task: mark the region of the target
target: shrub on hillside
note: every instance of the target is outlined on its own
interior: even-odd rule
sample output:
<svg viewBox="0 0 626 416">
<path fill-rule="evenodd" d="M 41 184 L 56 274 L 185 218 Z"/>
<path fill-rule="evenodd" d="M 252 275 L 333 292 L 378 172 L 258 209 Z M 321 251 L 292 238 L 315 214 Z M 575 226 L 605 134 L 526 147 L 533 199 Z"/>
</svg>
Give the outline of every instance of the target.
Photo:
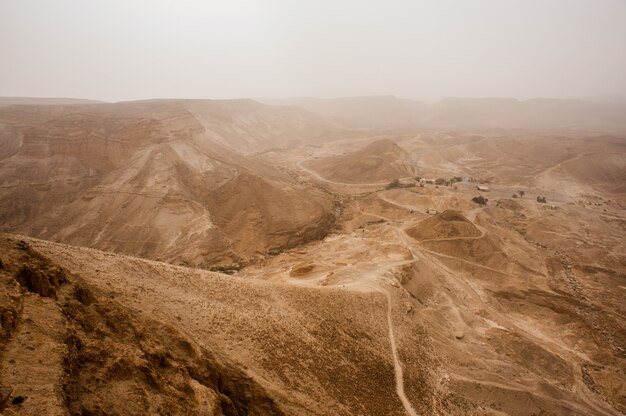
<svg viewBox="0 0 626 416">
<path fill-rule="evenodd" d="M 472 198 L 472 200 L 473 202 L 480 205 L 486 205 L 488 201 L 488 199 L 482 196 L 476 196 Z"/>
<path fill-rule="evenodd" d="M 389 183 L 386 187 L 386 189 L 392 189 L 400 187 L 400 183 L 399 179 L 394 179 L 393 181 Z"/>
</svg>

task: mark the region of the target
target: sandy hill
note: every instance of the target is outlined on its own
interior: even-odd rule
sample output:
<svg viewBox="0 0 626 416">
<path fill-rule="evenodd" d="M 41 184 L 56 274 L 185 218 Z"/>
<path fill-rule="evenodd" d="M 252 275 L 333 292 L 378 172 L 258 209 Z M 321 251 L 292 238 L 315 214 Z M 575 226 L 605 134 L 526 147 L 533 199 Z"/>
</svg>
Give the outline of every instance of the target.
<svg viewBox="0 0 626 416">
<path fill-rule="evenodd" d="M 422 240 L 461 237 L 477 237 L 482 235 L 475 225 L 459 212 L 459 211 L 447 210 L 442 213 L 428 218 L 406 231 L 414 239 Z"/>
<path fill-rule="evenodd" d="M 458 211 L 448 210 L 435 215 L 420 222 L 406 231 L 408 235 L 418 240 L 423 247 L 432 252 L 481 264 L 496 269 L 507 267 L 507 256 L 503 249 L 503 245 L 499 239 L 481 230 Z"/>
<path fill-rule="evenodd" d="M 1 281 L 0 291 L 3 301 L 3 331 L 0 342 L 4 352 L 0 359 L 0 379 L 14 390 L 13 396 L 27 397 L 19 409 L 20 414 L 103 414 L 136 415 L 144 414 L 253 415 L 404 415 L 403 407 L 394 389 L 394 370 L 388 335 L 387 302 L 401 302 L 400 292 L 387 299 L 382 292 L 351 292 L 337 288 L 303 288 L 229 276 L 36 240 L 23 241 L 3 234 L 0 238 Z M 436 364 L 429 359 L 429 347 L 416 326 L 403 322 L 400 308 L 394 316 L 399 329 L 405 330 L 413 348 L 401 351 L 415 373 L 409 394 L 422 411 L 429 413 L 438 405 L 436 387 L 432 385 Z"/>
<path fill-rule="evenodd" d="M 231 248 L 244 256 L 265 255 L 266 251 L 290 248 L 311 240 L 323 238 L 335 219 L 329 211 L 329 206 L 319 202 L 324 201 L 319 194 L 318 199 L 305 197 L 305 193 L 316 196 L 315 192 L 285 186 L 256 175 L 243 172 L 222 185 L 207 197 L 206 202 L 217 226 L 226 234 L 234 236 Z"/>
<path fill-rule="evenodd" d="M 173 100 L 63 107 L 49 106 L 9 106 L 0 109 L 0 125 L 4 125 L 2 140 L 3 157 L 0 161 L 0 221 L 2 230 L 20 232 L 45 238 L 125 253 L 207 266 L 236 264 L 272 249 L 279 249 L 322 236 L 332 221 L 328 195 L 305 188 L 283 173 L 232 150 L 241 147 L 249 150 L 276 145 L 270 137 L 280 138 L 279 131 L 292 131 L 270 117 L 285 117 L 280 109 L 274 115 L 267 106 L 252 102 L 190 102 Z M 222 129 L 219 137 L 205 127 L 209 118 Z M 245 201 L 238 199 L 252 189 L 255 195 L 268 197 Z M 255 124 L 252 129 L 256 136 L 243 128 L 253 122 L 264 124 L 265 130 Z M 191 112 L 190 107 L 203 114 L 203 123 Z M 223 144 L 228 138 L 233 138 L 229 147 Z"/>
<path fill-rule="evenodd" d="M 359 150 L 341 155 L 318 159 L 312 159 L 303 164 L 308 168 L 314 171 L 324 178 L 334 181 L 352 183 L 366 183 L 390 181 L 394 179 L 411 175 L 410 170 L 406 163 L 409 156 L 407 152 L 390 139 L 383 139 L 372 142 Z"/>
</svg>

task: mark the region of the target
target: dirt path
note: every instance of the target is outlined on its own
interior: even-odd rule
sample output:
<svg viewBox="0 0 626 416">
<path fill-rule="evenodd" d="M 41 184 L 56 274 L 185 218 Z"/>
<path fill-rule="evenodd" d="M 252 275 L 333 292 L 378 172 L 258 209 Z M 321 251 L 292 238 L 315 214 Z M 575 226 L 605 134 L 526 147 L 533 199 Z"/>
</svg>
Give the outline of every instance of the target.
<svg viewBox="0 0 626 416">
<path fill-rule="evenodd" d="M 388 335 L 391 349 L 394 368 L 396 391 L 399 398 L 408 415 L 413 416 L 420 416 L 415 410 L 404 392 L 404 382 L 402 365 L 400 361 L 397 349 L 393 327 L 392 310 L 392 298 L 389 289 L 383 287 L 384 283 L 380 279 L 380 277 L 395 268 L 404 265 L 414 263 L 417 259 L 407 260 L 395 261 L 373 269 L 360 275 L 358 280 L 351 284 L 343 285 L 344 287 L 348 287 L 354 290 L 367 290 L 381 293 L 385 295 L 387 302 L 387 313 Z M 319 280 L 315 279 L 312 281 L 308 281 L 307 284 L 317 285 Z"/>
<path fill-rule="evenodd" d="M 421 248 L 422 251 L 436 256 L 458 261 L 476 267 L 496 273 L 508 276 L 510 275 L 508 273 L 501 270 L 494 269 L 490 267 L 479 264 L 471 261 L 465 260 L 461 258 L 452 256 Z"/>
<path fill-rule="evenodd" d="M 478 225 L 474 224 L 474 226 L 482 233 L 478 236 L 460 236 L 454 237 L 434 238 L 428 239 L 418 240 L 419 243 L 429 242 L 446 241 L 452 241 L 471 240 L 475 240 L 479 239 L 484 238 L 486 234 L 486 230 Z"/>
<path fill-rule="evenodd" d="M 568 163 L 589 155 L 593 155 L 593 153 L 585 153 L 581 154 L 578 154 L 574 156 L 561 161 L 556 164 L 545 169 L 535 174 L 536 178 L 542 175 L 548 174 L 557 169 L 558 169 L 562 168 L 562 164 Z"/>
<path fill-rule="evenodd" d="M 390 182 L 376 183 L 354 183 L 338 182 L 327 179 L 321 176 L 316 172 L 309 169 L 304 166 L 303 167 L 303 163 L 309 160 L 311 158 L 307 158 L 297 163 L 297 167 L 304 171 L 311 176 L 320 181 L 337 185 L 352 186 L 383 186 L 388 184 Z"/>
<path fill-rule="evenodd" d="M 404 390 L 403 369 L 398 355 L 393 328 L 392 311 L 392 300 L 388 290 L 383 290 L 384 293 L 387 299 L 387 315 L 389 334 L 389 339 L 391 347 L 393 359 L 396 387 L 396 391 L 407 413 L 411 416 L 419 416 L 406 396 Z"/>
<path fill-rule="evenodd" d="M 472 209 L 463 214 L 465 215 L 465 217 L 473 223 L 475 222 L 477 214 L 485 208 L 483 207 L 478 207 L 473 209 Z"/>
<path fill-rule="evenodd" d="M 383 216 L 379 214 L 363 210 L 358 201 L 356 201 L 356 210 L 364 215 L 370 216 L 394 223 L 398 223 L 401 222 L 396 219 L 391 218 Z"/>
<path fill-rule="evenodd" d="M 379 192 L 377 195 L 379 199 L 391 204 L 410 211 L 414 211 L 419 213 L 422 214 L 427 215 L 422 208 L 418 208 L 414 206 L 410 205 L 402 204 L 396 201 L 387 198 Z"/>
</svg>

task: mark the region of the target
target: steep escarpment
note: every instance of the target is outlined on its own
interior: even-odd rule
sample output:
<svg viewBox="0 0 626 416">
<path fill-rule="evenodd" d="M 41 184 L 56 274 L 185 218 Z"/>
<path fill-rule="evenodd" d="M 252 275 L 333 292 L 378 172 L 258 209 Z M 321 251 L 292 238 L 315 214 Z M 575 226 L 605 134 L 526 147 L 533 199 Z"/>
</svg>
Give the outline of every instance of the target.
<svg viewBox="0 0 626 416">
<path fill-rule="evenodd" d="M 207 198 L 207 202 L 218 226 L 228 234 L 238 236 L 233 241 L 233 247 L 235 251 L 249 254 L 260 253 L 267 247 L 271 250 L 290 248 L 303 242 L 321 238 L 332 224 L 333 218 L 330 212 L 330 208 L 313 199 L 307 199 L 295 189 L 281 188 L 270 180 L 249 173 L 243 172 L 225 183 Z"/>
<path fill-rule="evenodd" d="M 12 391 L 12 399 L 5 414 L 90 414 L 94 415 L 159 413 L 166 414 L 239 415 L 280 415 L 284 414 L 261 386 L 234 365 L 191 339 L 180 326 L 138 315 L 117 301 L 113 295 L 103 293 L 76 274 L 70 273 L 31 247 L 26 241 L 3 237 L 0 243 L 2 250 L 2 275 L 1 296 L 3 333 L 0 339 L 0 384 Z"/>
<path fill-rule="evenodd" d="M 13 133 L 3 136 L 6 153 L 0 164 L 0 230 L 13 232 L 155 259 L 206 267 L 238 266 L 275 249 L 294 246 L 325 235 L 332 221 L 332 202 L 327 194 L 300 184 L 283 172 L 242 154 L 297 138 L 298 125 L 313 127 L 320 120 L 302 113 L 293 120 L 295 110 L 277 109 L 250 101 L 214 102 L 172 100 L 74 106 L 11 106 L 0 108 L 0 123 Z M 288 204 L 279 209 L 279 202 Z"/>
</svg>

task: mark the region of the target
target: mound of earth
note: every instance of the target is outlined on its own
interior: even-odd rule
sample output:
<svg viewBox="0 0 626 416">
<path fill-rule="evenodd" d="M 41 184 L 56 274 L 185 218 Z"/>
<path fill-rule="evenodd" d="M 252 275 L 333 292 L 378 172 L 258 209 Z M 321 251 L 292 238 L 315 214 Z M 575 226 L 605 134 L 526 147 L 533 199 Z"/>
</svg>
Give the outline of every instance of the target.
<svg viewBox="0 0 626 416">
<path fill-rule="evenodd" d="M 409 154 L 393 141 L 388 139 L 374 141 L 360 150 L 342 155 L 308 161 L 304 165 L 328 180 L 351 183 L 368 183 L 390 181 L 396 178 L 412 175 L 411 170 L 406 164 Z"/>
<path fill-rule="evenodd" d="M 426 240 L 445 239 L 464 237 L 478 237 L 482 235 L 481 231 L 459 211 L 451 210 L 447 210 L 439 214 L 435 215 L 420 222 L 413 227 L 407 230 L 408 235 L 420 241 Z"/>
<path fill-rule="evenodd" d="M 470 221 L 457 211 L 448 210 L 420 222 L 415 226 L 407 230 L 407 234 L 420 242 L 422 246 L 430 251 L 452 258 L 458 258 L 470 263 L 493 268 L 499 268 L 506 267 L 507 257 L 502 249 L 501 244 L 497 238 L 488 234 L 484 234 Z"/>
<path fill-rule="evenodd" d="M 517 201 L 513 199 L 501 199 L 496 202 L 496 206 L 509 210 L 513 211 L 518 212 L 523 210 L 523 206 Z"/>
</svg>

